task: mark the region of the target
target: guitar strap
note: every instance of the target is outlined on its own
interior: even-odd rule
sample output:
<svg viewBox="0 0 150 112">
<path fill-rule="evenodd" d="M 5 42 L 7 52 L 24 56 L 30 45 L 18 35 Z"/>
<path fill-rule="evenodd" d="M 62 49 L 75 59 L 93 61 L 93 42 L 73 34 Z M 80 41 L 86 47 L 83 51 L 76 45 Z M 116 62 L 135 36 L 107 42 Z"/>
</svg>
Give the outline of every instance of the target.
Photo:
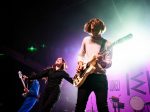
<svg viewBox="0 0 150 112">
<path fill-rule="evenodd" d="M 105 44 L 107 40 L 103 38 L 102 37 L 100 43 L 101 47 L 100 51 L 101 53 L 104 49 L 105 51 Z"/>
</svg>

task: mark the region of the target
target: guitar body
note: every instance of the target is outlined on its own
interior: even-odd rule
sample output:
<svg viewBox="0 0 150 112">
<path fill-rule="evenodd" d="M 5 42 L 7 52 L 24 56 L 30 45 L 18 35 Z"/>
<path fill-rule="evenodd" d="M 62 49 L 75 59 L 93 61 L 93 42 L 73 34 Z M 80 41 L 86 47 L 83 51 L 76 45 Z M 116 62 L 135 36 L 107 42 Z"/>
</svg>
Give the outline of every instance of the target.
<svg viewBox="0 0 150 112">
<path fill-rule="evenodd" d="M 93 73 L 95 71 L 96 67 L 95 67 L 91 65 L 87 68 L 86 67 L 86 71 L 85 69 L 83 74 L 81 73 L 76 73 L 74 77 L 73 84 L 74 86 L 79 87 L 82 85 L 88 76 L 89 75 Z"/>
<path fill-rule="evenodd" d="M 96 58 L 94 55 L 91 61 L 87 63 L 85 68 L 79 72 L 76 73 L 73 79 L 73 85 L 77 87 L 80 87 L 84 82 L 88 76 L 89 75 L 93 73 L 95 71 L 96 67 L 95 68 L 96 62 Z"/>
</svg>

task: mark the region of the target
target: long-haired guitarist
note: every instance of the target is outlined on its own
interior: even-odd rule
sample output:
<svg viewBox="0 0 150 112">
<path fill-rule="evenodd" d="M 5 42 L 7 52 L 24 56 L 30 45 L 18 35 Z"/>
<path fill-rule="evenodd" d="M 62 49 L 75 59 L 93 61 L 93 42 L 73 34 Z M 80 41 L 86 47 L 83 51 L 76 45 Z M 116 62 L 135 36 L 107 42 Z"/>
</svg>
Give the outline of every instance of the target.
<svg viewBox="0 0 150 112">
<path fill-rule="evenodd" d="M 79 53 L 78 57 L 78 61 L 77 72 L 75 76 L 74 77 L 74 85 L 78 87 L 78 92 L 77 101 L 75 109 L 75 112 L 84 112 L 88 98 L 91 92 L 94 91 L 94 92 L 96 96 L 96 100 L 98 112 L 109 112 L 108 106 L 107 103 L 107 97 L 108 85 L 106 73 L 106 69 L 112 66 L 112 49 L 110 49 L 106 52 L 102 52 L 105 51 L 111 44 L 111 42 L 103 38 L 102 35 L 106 29 L 106 27 L 103 21 L 97 18 L 94 18 L 90 20 L 84 25 L 84 31 L 90 35 L 88 36 L 83 38 L 83 39 Z"/>
</svg>

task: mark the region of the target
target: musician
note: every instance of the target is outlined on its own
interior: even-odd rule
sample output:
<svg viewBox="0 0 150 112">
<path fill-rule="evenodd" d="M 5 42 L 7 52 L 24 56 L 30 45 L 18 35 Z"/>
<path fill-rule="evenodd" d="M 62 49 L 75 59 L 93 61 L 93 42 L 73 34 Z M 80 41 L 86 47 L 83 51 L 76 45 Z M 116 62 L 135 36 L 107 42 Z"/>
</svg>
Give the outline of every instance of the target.
<svg viewBox="0 0 150 112">
<path fill-rule="evenodd" d="M 24 89 L 24 93 L 22 94 L 25 98 L 25 99 L 22 105 L 18 111 L 19 112 L 29 112 L 33 107 L 36 103 L 38 99 L 39 93 L 40 85 L 38 80 L 30 80 L 29 84 L 30 88 L 28 89 L 26 86 Z M 25 78 L 22 79 L 25 80 Z"/>
<path fill-rule="evenodd" d="M 88 76 L 83 84 L 79 87 L 78 86 L 77 104 L 76 102 L 75 112 L 84 112 L 85 110 L 88 99 L 89 96 L 92 91 L 95 93 L 96 97 L 96 101 L 98 112 L 109 112 L 107 101 L 108 81 L 107 83 L 106 69 L 112 66 L 112 49 L 108 50 L 109 51 L 105 50 L 110 46 L 111 42 L 103 38 L 102 35 L 106 29 L 106 27 L 103 21 L 97 18 L 94 18 L 90 20 L 84 25 L 84 31 L 90 35 L 85 37 L 84 37 L 82 42 L 78 57 L 78 61 L 77 72 L 79 72 L 79 73 L 84 69 L 83 66 L 85 62 L 89 62 L 93 57 L 96 57 L 96 66 L 95 64 L 96 69 L 89 75 Z M 106 52 L 104 52 L 102 56 L 101 52 L 103 51 L 108 51 Z"/>
<path fill-rule="evenodd" d="M 58 58 L 57 58 L 54 65 L 51 66 L 53 67 L 47 67 L 49 68 L 45 69 L 39 73 L 37 73 L 34 77 L 30 76 L 27 78 L 30 80 L 35 79 L 39 79 L 45 77 L 47 77 L 47 80 L 44 92 L 42 94 L 40 97 L 39 102 L 39 107 L 38 112 L 49 112 L 53 109 L 52 108 L 59 98 L 60 94 L 60 86 L 63 78 L 71 83 L 73 83 L 73 81 L 71 77 L 69 75 L 65 70 L 66 66 L 65 60 L 61 57 L 60 57 Z"/>
</svg>

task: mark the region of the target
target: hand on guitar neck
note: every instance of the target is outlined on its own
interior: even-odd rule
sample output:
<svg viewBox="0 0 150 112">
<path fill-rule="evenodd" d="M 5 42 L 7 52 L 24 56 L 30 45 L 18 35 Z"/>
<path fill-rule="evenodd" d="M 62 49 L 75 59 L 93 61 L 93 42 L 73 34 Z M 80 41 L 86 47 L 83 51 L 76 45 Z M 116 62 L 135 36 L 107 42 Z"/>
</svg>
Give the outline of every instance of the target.
<svg viewBox="0 0 150 112">
<path fill-rule="evenodd" d="M 25 75 L 22 75 L 22 79 L 25 80 L 29 78 Z"/>
</svg>

